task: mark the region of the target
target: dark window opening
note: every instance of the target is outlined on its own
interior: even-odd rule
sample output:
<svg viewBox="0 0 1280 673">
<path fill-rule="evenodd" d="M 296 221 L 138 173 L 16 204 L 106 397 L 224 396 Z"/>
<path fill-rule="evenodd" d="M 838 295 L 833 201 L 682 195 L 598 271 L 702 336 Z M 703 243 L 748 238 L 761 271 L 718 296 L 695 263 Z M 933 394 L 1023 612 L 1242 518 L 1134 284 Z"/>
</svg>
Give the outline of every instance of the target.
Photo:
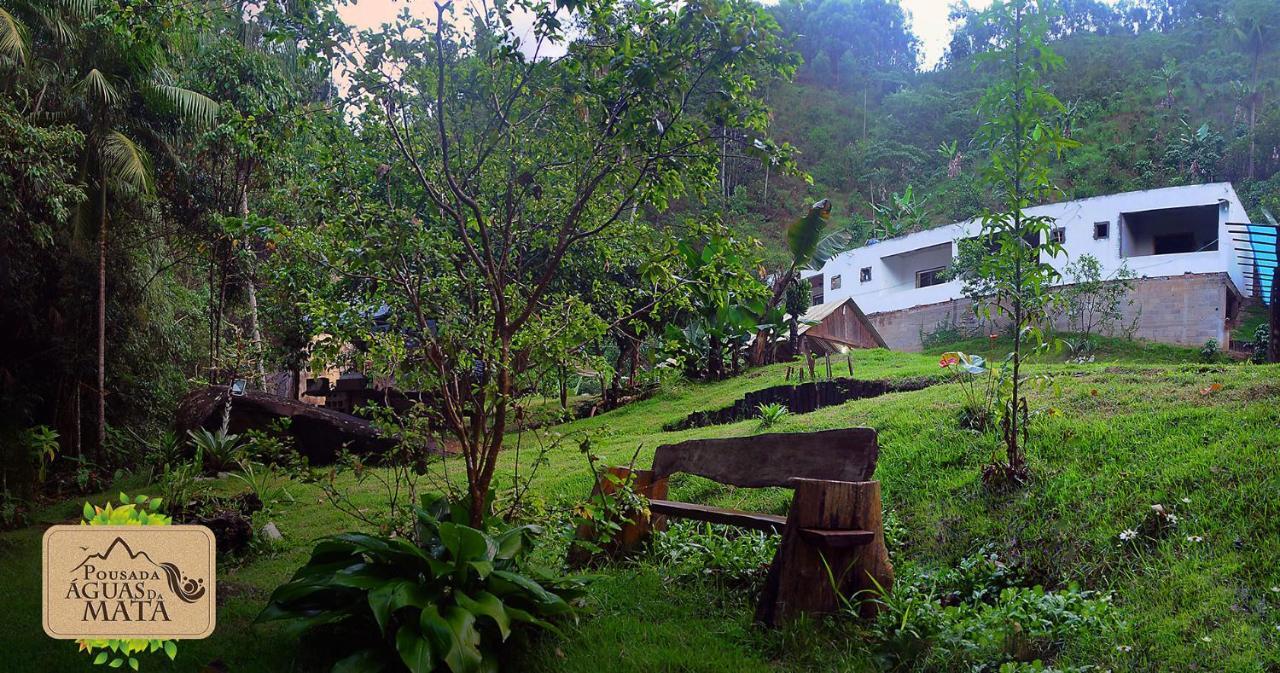
<svg viewBox="0 0 1280 673">
<path fill-rule="evenodd" d="M 831 277 L 830 285 L 830 289 L 835 290 L 841 288 L 841 275 L 836 274 Z"/>
<path fill-rule="evenodd" d="M 1109 222 L 1094 222 L 1094 229 L 1093 238 L 1096 240 L 1109 238 Z"/>
<path fill-rule="evenodd" d="M 1061 244 L 1065 243 L 1065 227 L 1057 227 L 1050 230 L 1049 241 L 1052 243 Z"/>
<path fill-rule="evenodd" d="M 1216 251 L 1219 249 L 1218 233 L 1219 221 L 1219 207 L 1215 204 L 1123 213 L 1121 217 L 1121 253 L 1123 257 L 1131 257 Z"/>
<path fill-rule="evenodd" d="M 871 267 L 864 267 L 860 269 L 860 282 L 864 283 L 870 281 L 872 277 Z"/>
<path fill-rule="evenodd" d="M 822 274 L 818 274 L 809 278 L 809 282 L 811 286 L 811 305 L 819 305 L 824 303 L 824 285 L 823 280 L 824 278 Z"/>
<path fill-rule="evenodd" d="M 946 267 L 940 267 L 932 269 L 924 270 L 916 272 L 916 288 L 927 287 L 940 284 L 946 281 L 944 272 Z"/>
</svg>

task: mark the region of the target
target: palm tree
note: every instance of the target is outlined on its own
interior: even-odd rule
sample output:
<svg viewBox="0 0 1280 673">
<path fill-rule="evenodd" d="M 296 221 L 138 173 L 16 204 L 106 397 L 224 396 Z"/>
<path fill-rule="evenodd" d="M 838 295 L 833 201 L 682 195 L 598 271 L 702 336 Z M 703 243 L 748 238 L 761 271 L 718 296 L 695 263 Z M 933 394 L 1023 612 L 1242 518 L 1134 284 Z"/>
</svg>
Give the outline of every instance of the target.
<svg viewBox="0 0 1280 673">
<path fill-rule="evenodd" d="M 1239 0 L 1228 17 L 1228 26 L 1244 48 L 1249 52 L 1251 59 L 1251 77 L 1248 91 L 1249 111 L 1249 152 L 1247 162 L 1247 178 L 1252 180 L 1255 176 L 1256 133 L 1257 112 L 1262 100 L 1262 89 L 1259 84 L 1259 69 L 1263 54 L 1273 48 L 1280 30 L 1280 9 L 1273 0 Z"/>
<path fill-rule="evenodd" d="M 134 138 L 145 137 L 167 146 L 156 122 L 172 119 L 208 123 L 217 115 L 217 104 L 205 96 L 177 85 L 175 76 L 165 67 L 169 48 L 157 32 L 133 25 L 123 17 L 112 23 L 98 21 L 86 30 L 83 18 L 101 15 L 94 0 L 8 0 L 7 7 L 0 7 L 0 59 L 23 66 L 42 55 L 32 53 L 32 47 L 56 45 L 59 49 L 49 55 L 56 64 L 52 81 L 41 82 L 42 87 L 61 86 L 57 116 L 75 124 L 86 137 L 81 163 L 92 198 L 81 206 L 77 220 L 87 230 L 96 221 L 98 245 L 97 340 L 97 449 L 100 453 L 105 445 L 106 296 L 110 209 L 113 198 L 140 199 L 154 192 L 150 156 Z"/>
</svg>

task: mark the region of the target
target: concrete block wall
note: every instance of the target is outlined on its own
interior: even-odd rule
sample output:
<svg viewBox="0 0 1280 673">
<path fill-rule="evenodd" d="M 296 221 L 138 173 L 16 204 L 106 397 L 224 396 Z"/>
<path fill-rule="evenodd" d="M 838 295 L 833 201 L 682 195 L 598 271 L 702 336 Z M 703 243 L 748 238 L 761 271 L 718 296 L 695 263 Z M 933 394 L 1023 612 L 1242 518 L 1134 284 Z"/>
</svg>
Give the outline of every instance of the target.
<svg viewBox="0 0 1280 673">
<path fill-rule="evenodd" d="M 1125 308 L 1125 323 L 1138 319 L 1134 337 L 1173 345 L 1199 346 L 1212 337 L 1225 349 L 1229 338 L 1229 327 L 1226 314 L 1229 294 L 1238 294 L 1226 273 L 1211 273 L 1135 279 L 1130 305 Z M 941 324 L 956 324 L 966 333 L 979 334 L 990 329 L 982 325 L 974 315 L 971 300 L 962 298 L 895 311 L 868 314 L 869 318 L 891 349 L 912 352 L 922 351 L 921 334 L 933 332 Z M 1066 319 L 1060 318 L 1053 325 L 1058 329 L 1067 329 Z"/>
</svg>

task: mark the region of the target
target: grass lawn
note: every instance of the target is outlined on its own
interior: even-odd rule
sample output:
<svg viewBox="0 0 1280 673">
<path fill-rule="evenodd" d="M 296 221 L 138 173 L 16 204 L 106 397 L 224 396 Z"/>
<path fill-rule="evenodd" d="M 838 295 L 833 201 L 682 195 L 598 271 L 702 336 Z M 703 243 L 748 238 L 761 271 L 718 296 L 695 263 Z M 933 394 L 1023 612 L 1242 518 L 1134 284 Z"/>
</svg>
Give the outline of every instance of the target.
<svg viewBox="0 0 1280 673">
<path fill-rule="evenodd" d="M 1032 407 L 1053 410 L 1036 419 L 1030 449 L 1033 483 L 1008 495 L 991 495 L 983 489 L 979 471 L 997 448 L 993 440 L 958 428 L 959 388 L 950 384 L 852 402 L 783 420 L 779 432 L 869 425 L 880 432 L 881 456 L 877 473 L 894 528 L 893 559 L 901 577 L 950 566 L 983 548 L 1020 561 L 1030 579 L 1053 589 L 1071 582 L 1110 592 L 1127 626 L 1104 633 L 1088 633 L 1062 644 L 1055 665 L 1064 669 L 1092 665 L 1118 671 L 1280 671 L 1280 366 L 1196 364 L 1195 350 L 1104 341 L 1090 364 L 1072 364 L 1055 355 L 1033 370 L 1056 375 L 1059 391 L 1035 391 Z M 592 587 L 579 622 L 565 636 L 520 640 L 508 652 L 512 671 L 878 671 L 859 632 L 842 623 L 801 623 L 773 632 L 751 626 L 752 597 L 711 580 L 671 580 L 660 564 L 645 559 L 604 570 Z M 286 537 L 283 546 L 220 568 L 218 629 L 209 640 L 181 643 L 177 662 L 143 661 L 144 670 L 198 670 L 217 658 L 232 672 L 307 670 L 294 638 L 277 627 L 250 625 L 271 590 L 304 561 L 315 537 L 355 527 L 328 505 L 315 485 L 291 484 L 296 502 L 279 504 L 273 517 Z M 751 434 L 753 421 L 665 433 L 660 427 L 693 411 L 724 407 L 748 391 L 782 383 L 784 367 L 776 364 L 719 384 L 673 384 L 655 398 L 557 428 L 566 438 L 537 473 L 531 495 L 535 505 L 554 511 L 586 496 L 591 481 L 577 438 L 590 436 L 594 451 L 610 462 L 625 463 L 639 446 L 641 464 L 647 464 L 655 446 L 687 438 Z M 40 537 L 45 525 L 76 519 L 80 500 L 46 507 L 35 526 L 0 534 L 0 580 L 9 600 L 0 618 L 0 651 L 29 670 L 82 671 L 89 667 L 71 643 L 49 640 L 39 628 Z M 788 495 L 779 489 L 737 489 L 679 476 L 672 484 L 675 498 L 774 513 L 785 513 Z M 855 353 L 856 376 L 863 378 L 939 375 L 937 356 L 876 351 Z M 1117 534 L 1139 525 L 1155 502 L 1177 513 L 1180 530 L 1149 547 L 1121 546 Z M 368 485 L 353 489 L 362 506 L 377 507 L 378 494 Z M 553 542 L 536 557 L 548 565 L 562 556 L 563 542 Z M 510 485 L 513 453 L 508 452 L 498 483 Z M 126 481 L 115 490 L 146 491 L 144 486 Z M 1202 393 L 1213 382 L 1222 389 Z"/>
</svg>

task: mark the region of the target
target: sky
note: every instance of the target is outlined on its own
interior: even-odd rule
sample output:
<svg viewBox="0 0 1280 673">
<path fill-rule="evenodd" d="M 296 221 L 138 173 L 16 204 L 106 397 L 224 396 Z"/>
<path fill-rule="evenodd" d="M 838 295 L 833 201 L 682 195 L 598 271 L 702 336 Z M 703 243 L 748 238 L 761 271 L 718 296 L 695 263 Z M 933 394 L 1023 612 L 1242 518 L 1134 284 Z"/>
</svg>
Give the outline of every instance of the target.
<svg viewBox="0 0 1280 673">
<path fill-rule="evenodd" d="M 944 53 L 952 27 L 947 18 L 949 0 L 898 0 L 908 14 L 913 31 L 921 41 L 922 68 L 929 69 L 936 65 Z M 373 28 L 390 21 L 407 6 L 417 16 L 428 16 L 435 12 L 431 0 L 361 0 L 359 4 L 340 7 L 339 12 L 348 23 L 362 29 Z M 970 5 L 976 8 L 985 8 L 991 0 L 970 0 Z M 772 4 L 768 0 L 764 4 Z"/>
</svg>

